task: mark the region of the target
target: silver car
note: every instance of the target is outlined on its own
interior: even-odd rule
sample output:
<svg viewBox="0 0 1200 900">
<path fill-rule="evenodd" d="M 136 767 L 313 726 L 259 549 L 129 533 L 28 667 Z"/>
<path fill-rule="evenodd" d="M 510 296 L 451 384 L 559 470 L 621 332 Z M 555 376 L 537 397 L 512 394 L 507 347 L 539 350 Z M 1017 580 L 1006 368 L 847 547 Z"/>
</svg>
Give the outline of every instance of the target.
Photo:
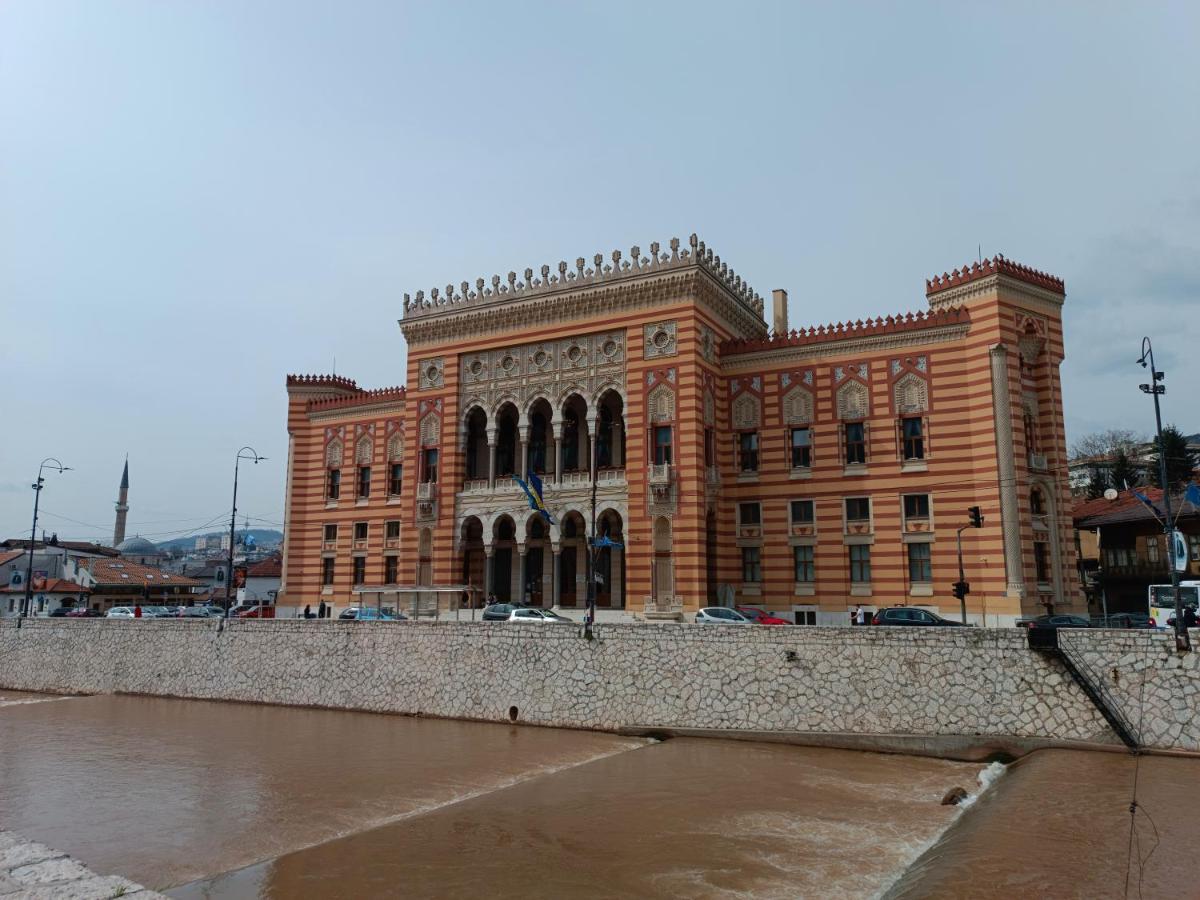
<svg viewBox="0 0 1200 900">
<path fill-rule="evenodd" d="M 534 608 L 518 608 L 511 612 L 507 621 L 511 622 L 541 624 L 575 624 L 573 620 L 546 609 Z"/>
<path fill-rule="evenodd" d="M 746 625 L 753 625 L 754 621 L 734 609 L 722 607 L 708 607 L 700 609 L 697 613 L 695 620 L 697 624 Z"/>
</svg>

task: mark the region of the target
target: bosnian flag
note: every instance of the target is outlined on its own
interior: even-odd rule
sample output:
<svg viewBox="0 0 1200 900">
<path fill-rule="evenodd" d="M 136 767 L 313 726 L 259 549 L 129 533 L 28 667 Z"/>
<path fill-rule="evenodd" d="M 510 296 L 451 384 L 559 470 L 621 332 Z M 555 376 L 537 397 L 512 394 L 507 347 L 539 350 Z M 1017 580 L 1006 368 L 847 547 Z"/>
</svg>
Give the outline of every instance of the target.
<svg viewBox="0 0 1200 900">
<path fill-rule="evenodd" d="M 543 496 L 543 483 L 538 475 L 534 472 L 530 472 L 528 482 L 515 475 L 514 477 L 528 498 L 530 508 L 538 512 L 544 517 L 548 524 L 556 524 L 555 520 L 546 507 Z"/>
<path fill-rule="evenodd" d="M 1185 493 L 1185 499 L 1195 507 L 1200 509 L 1200 487 L 1193 483 L 1188 483 Z"/>
</svg>

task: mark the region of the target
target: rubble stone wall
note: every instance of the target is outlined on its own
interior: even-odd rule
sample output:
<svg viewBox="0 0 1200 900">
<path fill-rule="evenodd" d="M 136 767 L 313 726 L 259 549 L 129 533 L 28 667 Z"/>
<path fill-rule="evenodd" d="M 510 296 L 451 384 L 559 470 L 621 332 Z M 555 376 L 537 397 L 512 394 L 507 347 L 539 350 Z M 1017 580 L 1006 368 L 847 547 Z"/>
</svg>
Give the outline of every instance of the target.
<svg viewBox="0 0 1200 900">
<path fill-rule="evenodd" d="M 1114 743 L 1112 730 L 1058 660 L 1027 649 L 1024 632 L 1017 629 L 755 627 L 639 624 L 598 626 L 591 642 L 570 626 L 475 623 L 385 623 L 324 621 L 44 620 L 0 622 L 0 687 L 40 691 L 100 693 L 115 692 L 309 706 L 611 730 L 632 726 L 748 731 L 839 733 L 870 735 L 990 735 Z M 1062 641 L 1105 685 L 1146 746 L 1200 750 L 1200 716 L 1192 715 L 1200 688 L 1196 654 L 1175 655 L 1171 636 L 1152 632 L 1062 631 Z"/>
</svg>

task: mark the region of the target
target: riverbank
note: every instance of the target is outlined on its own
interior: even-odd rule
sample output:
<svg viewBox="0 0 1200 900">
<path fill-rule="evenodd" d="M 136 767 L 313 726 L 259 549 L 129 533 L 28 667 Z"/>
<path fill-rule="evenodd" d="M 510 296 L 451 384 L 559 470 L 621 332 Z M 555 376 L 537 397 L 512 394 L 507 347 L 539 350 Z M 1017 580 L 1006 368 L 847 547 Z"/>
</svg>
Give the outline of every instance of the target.
<svg viewBox="0 0 1200 900">
<path fill-rule="evenodd" d="M 107 900 L 118 897 L 130 900 L 168 900 L 165 896 L 119 876 L 99 875 L 63 853 L 9 831 L 0 830 L 0 896 L 23 900 Z"/>
</svg>

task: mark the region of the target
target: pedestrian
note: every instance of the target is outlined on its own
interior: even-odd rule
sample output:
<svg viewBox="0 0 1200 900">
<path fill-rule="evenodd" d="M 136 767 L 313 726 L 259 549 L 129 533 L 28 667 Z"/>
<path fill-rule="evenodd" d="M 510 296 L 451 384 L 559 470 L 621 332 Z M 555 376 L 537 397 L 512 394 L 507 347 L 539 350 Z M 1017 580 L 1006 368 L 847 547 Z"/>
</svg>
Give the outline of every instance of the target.
<svg viewBox="0 0 1200 900">
<path fill-rule="evenodd" d="M 303 611 L 303 618 L 307 620 L 314 617 L 311 611 L 311 604 L 306 604 L 306 605 Z"/>
<path fill-rule="evenodd" d="M 320 602 L 318 610 L 318 618 L 323 619 L 327 617 L 327 607 L 325 601 L 322 599 Z"/>
<path fill-rule="evenodd" d="M 1183 625 L 1185 629 L 1195 628 L 1197 625 L 1197 616 L 1196 609 L 1191 606 L 1186 606 L 1183 615 Z"/>
<path fill-rule="evenodd" d="M 858 626 L 862 626 L 866 624 L 865 619 L 865 612 L 860 605 L 856 605 L 854 613 L 854 624 Z"/>
<path fill-rule="evenodd" d="M 134 618 L 142 618 L 142 609 L 139 603 L 138 605 L 135 605 L 134 612 Z"/>
</svg>

